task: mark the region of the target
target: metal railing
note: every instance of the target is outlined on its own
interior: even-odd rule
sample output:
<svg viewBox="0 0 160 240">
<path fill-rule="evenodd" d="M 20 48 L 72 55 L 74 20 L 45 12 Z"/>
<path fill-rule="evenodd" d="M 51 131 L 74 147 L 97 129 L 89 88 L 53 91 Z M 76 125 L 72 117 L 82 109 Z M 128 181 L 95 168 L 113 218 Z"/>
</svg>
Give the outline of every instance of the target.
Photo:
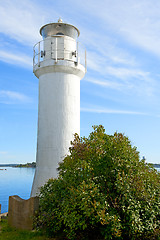
<svg viewBox="0 0 160 240">
<path fill-rule="evenodd" d="M 60 37 L 51 37 L 41 41 L 34 45 L 33 52 L 33 70 L 36 66 L 40 66 L 40 63 L 49 59 L 53 59 L 55 62 L 55 63 L 59 61 L 57 60 L 65 60 L 74 62 L 77 64 L 81 64 L 85 67 L 85 71 L 87 70 L 86 51 L 86 50 L 83 46 L 83 45 L 78 42 L 76 44 L 76 50 L 74 51 L 68 50 L 64 48 L 64 42 L 63 44 L 58 42 L 58 39 L 60 39 Z M 47 49 L 46 46 L 44 51 L 44 46 L 47 42 Z M 54 42 L 52 41 L 53 39 L 54 41 Z"/>
</svg>

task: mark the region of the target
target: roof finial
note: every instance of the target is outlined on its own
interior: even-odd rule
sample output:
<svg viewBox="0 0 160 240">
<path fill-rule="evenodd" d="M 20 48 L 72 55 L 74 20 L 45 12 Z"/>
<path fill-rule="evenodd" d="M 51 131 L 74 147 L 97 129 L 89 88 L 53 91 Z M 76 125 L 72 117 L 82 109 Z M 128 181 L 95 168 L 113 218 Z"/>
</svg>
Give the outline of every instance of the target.
<svg viewBox="0 0 160 240">
<path fill-rule="evenodd" d="M 63 22 L 61 18 L 59 18 L 58 21 L 58 23 L 62 23 Z"/>
</svg>

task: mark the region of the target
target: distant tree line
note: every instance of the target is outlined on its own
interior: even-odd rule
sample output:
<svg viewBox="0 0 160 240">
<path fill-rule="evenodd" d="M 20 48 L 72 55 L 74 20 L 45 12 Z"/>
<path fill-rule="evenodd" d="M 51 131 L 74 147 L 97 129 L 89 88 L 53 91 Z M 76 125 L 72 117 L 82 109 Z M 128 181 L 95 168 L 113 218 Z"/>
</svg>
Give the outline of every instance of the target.
<svg viewBox="0 0 160 240">
<path fill-rule="evenodd" d="M 36 162 L 31 162 L 33 163 L 20 164 L 19 164 L 13 167 L 18 167 L 23 168 L 21 167 L 28 168 L 35 168 L 36 166 Z"/>
<path fill-rule="evenodd" d="M 158 168 L 160 168 L 160 164 L 153 164 L 153 167 Z"/>
</svg>

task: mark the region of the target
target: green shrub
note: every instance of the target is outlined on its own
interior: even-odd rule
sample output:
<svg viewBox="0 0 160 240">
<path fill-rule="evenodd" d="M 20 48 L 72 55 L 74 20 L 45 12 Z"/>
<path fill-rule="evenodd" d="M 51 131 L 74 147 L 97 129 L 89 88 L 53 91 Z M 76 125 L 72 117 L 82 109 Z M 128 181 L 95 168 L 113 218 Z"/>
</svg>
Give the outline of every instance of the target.
<svg viewBox="0 0 160 240">
<path fill-rule="evenodd" d="M 45 230 L 48 235 L 53 236 L 60 236 L 64 239 L 78 240 L 79 239 L 101 239 L 134 239 L 159 239 L 160 229 L 160 174 L 143 160 L 140 160 L 139 154 L 135 147 L 132 147 L 131 143 L 127 137 L 120 133 L 116 133 L 113 135 L 107 135 L 104 130 L 103 126 L 95 126 L 93 131 L 88 138 L 81 138 L 76 134 L 70 150 L 70 154 L 59 165 L 59 175 L 58 179 L 51 179 L 41 188 L 40 197 L 40 208 L 35 220 L 36 227 Z"/>
</svg>

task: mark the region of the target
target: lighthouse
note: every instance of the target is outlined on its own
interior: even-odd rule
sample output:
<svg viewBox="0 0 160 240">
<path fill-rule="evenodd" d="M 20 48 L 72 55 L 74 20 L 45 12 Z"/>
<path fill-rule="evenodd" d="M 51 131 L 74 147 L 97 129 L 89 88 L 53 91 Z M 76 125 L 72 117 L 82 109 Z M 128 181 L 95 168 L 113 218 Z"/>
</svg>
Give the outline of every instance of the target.
<svg viewBox="0 0 160 240">
<path fill-rule="evenodd" d="M 62 161 L 69 152 L 70 143 L 74 138 L 74 134 L 76 133 L 80 134 L 80 80 L 84 77 L 86 70 L 86 57 L 85 50 L 80 52 L 80 45 L 77 40 L 80 34 L 79 30 L 74 26 L 63 22 L 60 18 L 57 23 L 50 23 L 41 27 L 40 32 L 43 40 L 38 43 L 34 46 L 33 67 L 33 71 L 35 75 L 39 80 L 39 93 L 38 116 L 37 148 L 36 159 L 36 168 L 31 193 L 31 197 L 38 195 L 41 186 L 45 184 L 49 178 L 56 178 L 58 174 L 57 171 L 58 163 Z"/>
</svg>

